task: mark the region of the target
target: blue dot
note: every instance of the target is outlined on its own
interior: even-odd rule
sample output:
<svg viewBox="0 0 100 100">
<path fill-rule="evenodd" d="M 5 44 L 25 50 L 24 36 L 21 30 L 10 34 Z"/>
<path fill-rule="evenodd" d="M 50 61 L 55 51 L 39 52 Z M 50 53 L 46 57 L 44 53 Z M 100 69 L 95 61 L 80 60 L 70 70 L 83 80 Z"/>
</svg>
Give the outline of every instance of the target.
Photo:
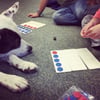
<svg viewBox="0 0 100 100">
<path fill-rule="evenodd" d="M 60 63 L 56 63 L 56 66 L 62 66 L 62 64 Z"/>
<path fill-rule="evenodd" d="M 64 96 L 62 100 L 68 100 L 68 97 L 66 96 Z"/>
<path fill-rule="evenodd" d="M 77 100 L 77 98 L 72 95 L 70 96 L 70 100 Z"/>
<path fill-rule="evenodd" d="M 56 58 L 60 57 L 57 55 L 52 56 L 55 58 Z"/>
<path fill-rule="evenodd" d="M 26 30 L 30 31 L 31 30 L 27 28 Z"/>
<path fill-rule="evenodd" d="M 62 67 L 58 67 L 57 70 L 59 71 L 63 71 L 63 68 Z"/>
<path fill-rule="evenodd" d="M 20 28 L 24 29 L 26 27 L 20 26 Z"/>
<path fill-rule="evenodd" d="M 54 59 L 55 62 L 59 62 L 61 60 L 58 59 Z"/>
</svg>

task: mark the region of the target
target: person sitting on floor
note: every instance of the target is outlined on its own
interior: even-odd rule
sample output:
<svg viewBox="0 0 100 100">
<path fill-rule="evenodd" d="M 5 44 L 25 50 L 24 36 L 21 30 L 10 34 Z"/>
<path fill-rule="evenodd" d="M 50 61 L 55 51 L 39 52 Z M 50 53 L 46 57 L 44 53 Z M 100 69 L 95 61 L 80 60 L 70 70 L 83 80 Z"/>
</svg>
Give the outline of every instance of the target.
<svg viewBox="0 0 100 100">
<path fill-rule="evenodd" d="M 98 9 L 94 16 L 90 15 L 85 16 L 83 19 L 82 23 L 83 25 L 82 24 L 83 27 L 80 33 L 83 38 L 88 38 L 92 39 L 91 42 L 92 42 L 91 46 L 96 48 L 99 47 L 100 47 L 100 9 Z"/>
<path fill-rule="evenodd" d="M 41 0 L 40 3 L 38 11 L 34 13 L 30 13 L 29 12 L 28 17 L 34 18 L 39 17 L 42 13 L 44 11 L 45 7 L 49 7 L 56 10 L 53 15 L 52 17 L 55 23 L 55 24 L 60 25 L 81 25 L 81 22 L 84 16 L 86 16 L 88 14 L 95 14 L 95 13 L 100 6 L 100 4 L 91 5 L 88 5 L 88 3 L 92 0 L 68 0 L 66 1 L 70 1 L 67 5 L 61 6 L 58 2 L 58 0 Z M 93 2 L 95 2 L 98 0 L 93 0 Z M 64 5 L 65 3 L 65 1 L 67 0 L 61 0 L 64 1 Z M 92 2 L 90 3 L 92 4 Z"/>
</svg>

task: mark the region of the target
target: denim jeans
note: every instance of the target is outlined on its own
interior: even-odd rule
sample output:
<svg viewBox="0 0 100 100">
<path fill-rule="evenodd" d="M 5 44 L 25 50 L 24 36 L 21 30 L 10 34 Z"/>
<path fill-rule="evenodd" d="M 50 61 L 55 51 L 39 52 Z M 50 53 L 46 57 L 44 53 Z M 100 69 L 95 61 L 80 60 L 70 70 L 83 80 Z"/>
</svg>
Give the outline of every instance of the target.
<svg viewBox="0 0 100 100">
<path fill-rule="evenodd" d="M 96 13 L 94 12 L 96 12 L 99 7 L 100 9 L 100 4 L 92 6 L 90 6 L 87 4 L 87 0 L 75 0 L 77 1 L 72 4 L 68 6 L 64 7 L 60 7 L 60 5 L 57 6 L 57 10 L 54 12 L 53 16 L 52 16 L 55 23 L 59 25 L 80 25 L 81 23 L 81 21 L 85 15 L 86 16 L 88 14 L 92 14 L 92 15 Z M 57 1 L 58 0 L 49 0 L 48 3 L 49 7 L 54 8 L 52 7 L 51 7 L 54 2 L 55 2 L 56 5 Z M 55 5 L 54 10 L 56 7 Z"/>
</svg>

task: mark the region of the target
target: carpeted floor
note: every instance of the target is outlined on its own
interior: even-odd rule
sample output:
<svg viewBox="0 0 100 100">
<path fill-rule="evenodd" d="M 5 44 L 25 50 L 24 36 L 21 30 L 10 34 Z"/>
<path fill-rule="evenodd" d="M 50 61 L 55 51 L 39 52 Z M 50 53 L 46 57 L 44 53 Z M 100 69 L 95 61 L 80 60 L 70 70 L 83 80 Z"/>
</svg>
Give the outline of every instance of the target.
<svg viewBox="0 0 100 100">
<path fill-rule="evenodd" d="M 15 22 L 18 24 L 32 20 L 47 24 L 45 26 L 35 30 L 33 30 L 33 32 L 26 35 L 22 34 L 22 37 L 31 44 L 32 44 L 33 48 L 33 53 L 23 58 L 23 59 L 34 62 L 39 66 L 38 72 L 34 73 L 26 74 L 15 69 L 8 64 L 4 62 L 0 62 L 0 70 L 7 73 L 11 74 L 15 74 L 21 76 L 22 76 L 28 80 L 31 88 L 21 93 L 13 93 L 1 86 L 0 87 L 0 100 L 58 100 L 59 97 L 68 89 L 73 85 L 77 86 L 91 94 L 95 96 L 95 100 L 100 100 L 100 71 L 99 69 L 95 70 L 79 71 L 65 73 L 57 74 L 55 71 L 50 53 L 51 50 L 60 50 L 74 48 L 81 48 L 85 47 L 89 49 L 99 60 L 100 58 L 100 52 L 95 50 L 90 47 L 90 43 L 89 40 L 81 38 L 80 34 L 81 27 L 77 26 L 58 26 L 54 24 L 52 18 L 51 18 L 54 11 L 51 9 L 47 8 L 44 12 L 42 16 L 42 17 L 32 19 L 27 17 L 27 14 L 31 12 L 35 12 L 37 10 L 38 6 L 39 0 L 19 0 L 20 2 L 20 8 L 18 12 L 14 17 Z M 0 10 L 1 12 L 12 5 L 16 0 L 1 0 L 0 3 Z M 56 40 L 54 40 L 54 37 L 56 37 Z"/>
</svg>

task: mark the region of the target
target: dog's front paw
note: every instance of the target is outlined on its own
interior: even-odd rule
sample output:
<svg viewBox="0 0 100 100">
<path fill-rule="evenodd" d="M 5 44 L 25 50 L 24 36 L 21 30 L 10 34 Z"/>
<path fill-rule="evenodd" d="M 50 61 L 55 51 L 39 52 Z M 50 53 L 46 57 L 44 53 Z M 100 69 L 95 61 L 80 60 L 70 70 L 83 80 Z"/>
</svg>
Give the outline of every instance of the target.
<svg viewBox="0 0 100 100">
<path fill-rule="evenodd" d="M 15 55 L 10 55 L 9 60 L 8 59 L 9 64 L 10 64 L 17 68 L 17 69 L 21 69 L 20 70 L 25 72 L 36 71 L 38 67 L 37 66 L 35 63 L 30 62 L 23 60 Z"/>
<path fill-rule="evenodd" d="M 36 64 L 31 62 L 26 61 L 22 61 L 16 64 L 16 68 L 17 68 L 25 72 L 36 71 L 38 67 L 37 66 Z"/>
<path fill-rule="evenodd" d="M 1 84 L 6 87 L 13 92 L 20 92 L 28 88 L 29 86 L 29 85 L 26 79 L 23 78 L 15 75 L 10 75 L 2 73 L 1 74 L 0 76 L 2 77 L 0 80 L 0 84 Z"/>
</svg>

